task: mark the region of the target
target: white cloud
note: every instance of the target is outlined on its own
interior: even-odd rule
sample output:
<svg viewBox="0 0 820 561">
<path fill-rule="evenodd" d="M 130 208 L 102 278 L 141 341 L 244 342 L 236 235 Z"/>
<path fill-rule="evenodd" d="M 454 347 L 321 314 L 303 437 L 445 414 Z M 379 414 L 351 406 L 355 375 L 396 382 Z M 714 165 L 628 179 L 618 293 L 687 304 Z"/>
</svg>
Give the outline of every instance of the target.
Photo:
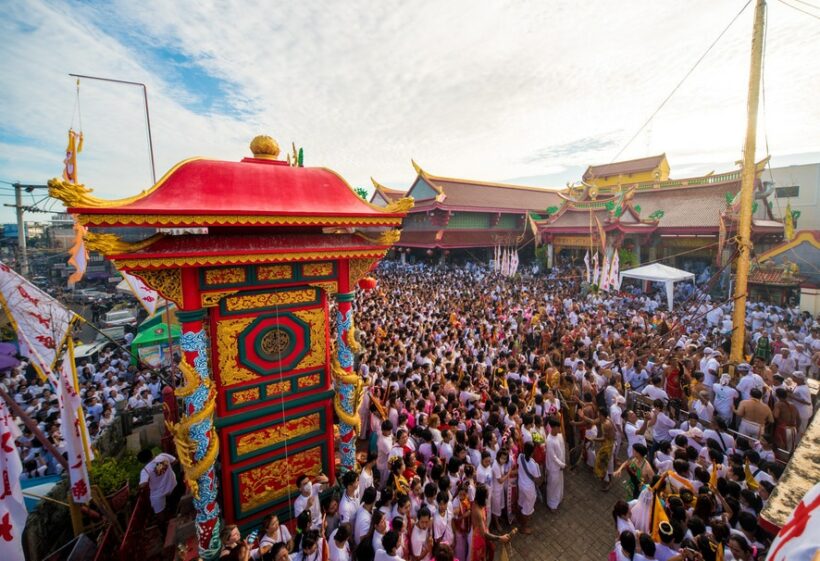
<svg viewBox="0 0 820 561">
<path fill-rule="evenodd" d="M 287 147 L 293 139 L 305 147 L 307 163 L 335 168 L 353 184 L 366 185 L 371 175 L 388 185 L 408 185 L 412 177 L 411 156 L 432 173 L 489 179 L 546 175 L 611 160 L 743 4 L 739 2 L 619 2 L 412 2 L 391 1 L 363 4 L 327 2 L 275 3 L 254 10 L 241 2 L 120 2 L 106 7 L 34 1 L 13 6 L 0 25 L 6 39 L 0 49 L 6 68 L 1 76 L 4 154 L 0 159 L 0 180 L 42 181 L 59 173 L 65 133 L 75 101 L 67 71 L 147 82 L 159 176 L 177 161 L 196 154 L 234 160 L 247 154 L 247 143 L 254 134 L 269 133 Z M 748 9 L 642 135 L 623 153 L 624 158 L 667 152 L 675 172 L 732 168 L 743 140 L 752 10 Z M 782 155 L 820 151 L 820 107 L 816 102 L 820 73 L 807 71 L 820 56 L 820 28 L 815 21 L 774 2 L 769 9 L 765 123 L 772 152 Z M 150 185 L 140 90 L 84 80 L 81 97 L 87 147 L 81 162 L 81 179 L 106 197 L 126 196 Z M 204 95 L 181 78 L 187 66 L 223 82 L 225 102 L 201 111 L 195 103 Z M 186 63 L 173 67 L 159 58 L 158 50 L 183 56 Z"/>
</svg>

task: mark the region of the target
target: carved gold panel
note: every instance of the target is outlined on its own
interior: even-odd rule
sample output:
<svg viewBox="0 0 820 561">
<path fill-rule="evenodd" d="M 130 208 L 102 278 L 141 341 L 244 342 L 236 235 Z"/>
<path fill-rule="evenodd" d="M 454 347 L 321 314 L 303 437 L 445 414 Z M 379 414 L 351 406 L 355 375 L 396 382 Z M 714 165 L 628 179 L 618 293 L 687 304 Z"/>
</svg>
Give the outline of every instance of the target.
<svg viewBox="0 0 820 561">
<path fill-rule="evenodd" d="M 333 272 L 333 263 L 329 262 L 325 262 L 321 263 L 307 263 L 302 265 L 302 272 L 304 277 L 323 277 L 330 276 Z"/>
<path fill-rule="evenodd" d="M 245 269 L 241 267 L 231 267 L 227 268 L 222 268 L 206 269 L 204 272 L 204 280 L 206 285 L 210 286 L 217 285 L 236 284 L 245 283 L 247 280 L 247 274 Z"/>
<path fill-rule="evenodd" d="M 304 474 L 315 476 L 322 472 L 322 450 L 319 446 L 252 468 L 239 474 L 238 479 L 239 501 L 241 511 L 246 512 L 281 500 L 298 494 L 295 484 L 296 479 L 299 475 Z"/>
<path fill-rule="evenodd" d="M 246 295 L 237 295 L 227 297 L 225 301 L 225 309 L 229 312 L 238 312 L 257 309 L 274 307 L 284 305 L 304 304 L 316 301 L 316 291 L 312 288 L 306 288 L 296 290 L 280 291 Z"/>
<path fill-rule="evenodd" d="M 269 426 L 242 435 L 236 438 L 236 448 L 239 455 L 245 455 L 267 447 L 274 446 L 287 440 L 292 440 L 320 429 L 321 415 L 317 412 L 298 418 L 289 420 L 277 425 Z"/>
<path fill-rule="evenodd" d="M 261 281 L 288 280 L 293 278 L 293 270 L 291 265 L 260 265 L 257 269 L 257 279 Z"/>
</svg>

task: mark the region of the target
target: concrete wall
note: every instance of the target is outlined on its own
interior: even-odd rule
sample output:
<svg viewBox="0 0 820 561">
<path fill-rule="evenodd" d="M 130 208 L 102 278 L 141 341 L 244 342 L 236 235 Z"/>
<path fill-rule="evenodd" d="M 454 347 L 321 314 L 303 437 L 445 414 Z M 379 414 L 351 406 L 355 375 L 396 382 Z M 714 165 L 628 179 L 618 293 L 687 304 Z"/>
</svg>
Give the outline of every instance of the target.
<svg viewBox="0 0 820 561">
<path fill-rule="evenodd" d="M 763 181 L 770 181 L 774 179 L 775 187 L 799 186 L 799 196 L 791 198 L 776 198 L 774 193 L 770 199 L 773 203 L 772 211 L 776 219 L 781 218 L 789 202 L 793 211 L 798 210 L 802 213 L 797 224 L 797 230 L 820 230 L 820 214 L 818 206 L 820 202 L 820 163 L 811 164 L 772 168 L 770 177 L 768 171 L 764 171 L 761 177 Z M 756 216 L 763 219 L 765 215 L 764 209 L 760 208 Z"/>
<path fill-rule="evenodd" d="M 817 317 L 820 312 L 820 289 L 806 288 L 801 288 L 800 299 L 800 310 L 804 312 L 808 312 L 812 314 L 812 316 Z"/>
</svg>

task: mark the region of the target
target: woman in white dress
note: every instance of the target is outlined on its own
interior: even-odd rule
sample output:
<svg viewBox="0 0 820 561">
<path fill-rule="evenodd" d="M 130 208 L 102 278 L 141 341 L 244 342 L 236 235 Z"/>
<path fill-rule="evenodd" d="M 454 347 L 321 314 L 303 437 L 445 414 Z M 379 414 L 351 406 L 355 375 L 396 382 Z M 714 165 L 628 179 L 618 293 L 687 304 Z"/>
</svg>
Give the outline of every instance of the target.
<svg viewBox="0 0 820 561">
<path fill-rule="evenodd" d="M 534 511 L 534 507 L 537 496 L 537 489 L 540 484 L 541 472 L 537 463 L 532 457 L 535 447 L 531 441 L 524 444 L 523 453 L 518 456 L 518 504 L 520 509 L 521 525 L 522 526 L 521 533 L 527 535 L 533 533 L 529 526 L 529 519 Z"/>
<path fill-rule="evenodd" d="M 509 451 L 505 448 L 501 448 L 498 453 L 492 467 L 493 479 L 494 479 L 492 488 L 491 499 L 492 526 L 494 531 L 498 531 L 498 522 L 506 508 L 508 516 L 510 514 L 512 505 L 508 504 L 509 489 L 512 483 L 511 478 L 515 476 L 516 472 L 515 467 L 510 461 L 510 456 Z"/>
</svg>

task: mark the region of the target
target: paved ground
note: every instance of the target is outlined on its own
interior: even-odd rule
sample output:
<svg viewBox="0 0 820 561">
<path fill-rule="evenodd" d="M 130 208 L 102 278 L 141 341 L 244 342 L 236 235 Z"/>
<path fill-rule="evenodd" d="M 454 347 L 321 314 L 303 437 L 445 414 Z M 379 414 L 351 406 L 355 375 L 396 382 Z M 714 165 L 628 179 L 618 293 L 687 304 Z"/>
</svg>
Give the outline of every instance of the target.
<svg viewBox="0 0 820 561">
<path fill-rule="evenodd" d="M 537 503 L 535 513 L 531 521 L 533 532 L 529 537 L 519 534 L 513 538 L 510 561 L 605 561 L 614 543 L 615 534 L 611 512 L 613 504 L 623 495 L 622 486 L 616 482 L 608 493 L 599 491 L 600 483 L 592 474 L 590 469 L 579 466 L 577 471 L 565 473 L 565 489 L 563 501 L 556 514 L 549 513 L 542 503 Z"/>
</svg>

